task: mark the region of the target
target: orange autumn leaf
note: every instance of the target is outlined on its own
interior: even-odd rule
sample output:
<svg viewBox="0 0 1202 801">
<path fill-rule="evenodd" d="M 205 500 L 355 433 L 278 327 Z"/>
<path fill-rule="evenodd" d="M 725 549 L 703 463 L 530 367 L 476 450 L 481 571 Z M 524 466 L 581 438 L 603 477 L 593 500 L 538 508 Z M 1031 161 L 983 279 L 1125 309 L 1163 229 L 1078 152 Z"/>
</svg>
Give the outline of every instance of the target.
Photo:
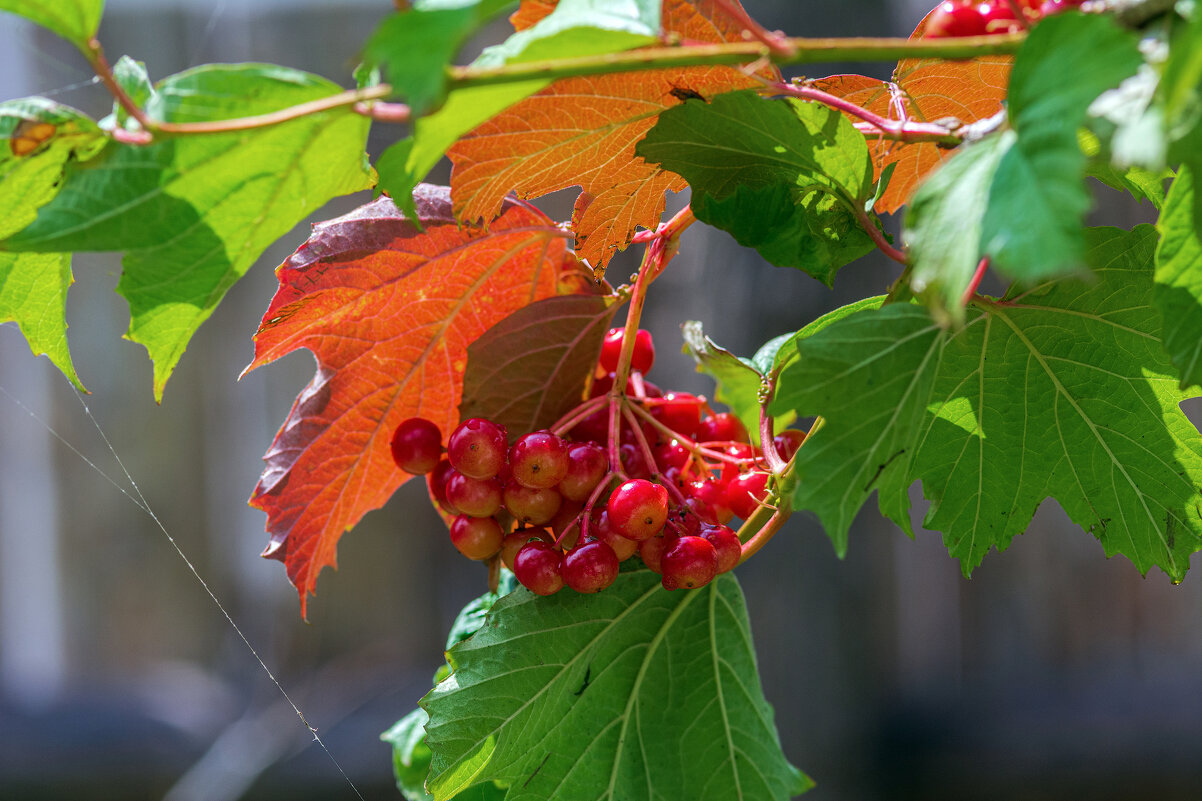
<svg viewBox="0 0 1202 801">
<path fill-rule="evenodd" d="M 299 395 L 264 459 L 267 464 L 250 502 L 267 513 L 270 542 L 263 555 L 282 561 L 300 596 L 302 615 L 321 568 L 336 565 L 335 550 L 339 537 L 369 511 L 380 507 L 409 476 L 394 465 L 390 450 L 391 435 L 401 420 L 418 415 L 434 421 L 446 437 L 457 423 L 470 344 L 511 313 L 541 299 L 581 290 L 579 265 L 568 249 L 564 232 L 544 214 L 522 203 L 509 200 L 488 229 L 460 226 L 452 215 L 449 191 L 421 184 L 414 193 L 423 232 L 385 197 L 343 217 L 317 225 L 308 241 L 278 268 L 279 287 L 255 337 L 255 357 L 247 371 L 306 347 L 317 359 L 317 375 Z"/>
<path fill-rule="evenodd" d="M 690 92 L 706 96 L 761 85 L 737 68 L 716 66 L 669 69 L 558 80 L 537 94 L 524 99 L 463 137 L 447 153 L 454 164 L 451 181 L 456 214 L 467 220 L 489 219 L 509 191 L 521 197 L 536 197 L 569 187 L 581 187 L 572 220 L 579 255 L 599 268 L 627 244 L 638 228 L 655 228 L 665 207 L 665 191 L 682 191 L 687 184 L 680 177 L 634 156 L 635 145 L 654 124 L 662 110 L 680 104 Z M 741 41 L 742 26 L 713 0 L 664 0 L 663 30 L 693 42 Z M 515 23 L 527 27 L 555 7 L 552 3 L 526 0 L 515 17 Z M 771 67 L 760 74 L 777 79 L 778 72 Z"/>
<path fill-rule="evenodd" d="M 986 56 L 966 61 L 949 61 L 937 59 L 906 59 L 899 62 L 890 83 L 860 75 L 836 75 L 810 82 L 814 87 L 846 99 L 886 118 L 930 122 L 952 117 L 966 124 L 992 116 L 1000 110 L 1006 94 L 1012 56 Z M 888 164 L 896 164 L 889 187 L 873 208 L 891 214 L 903 205 L 921 181 L 950 151 L 929 143 L 905 144 L 869 135 L 868 139 L 877 178 Z M 910 38 L 923 38 L 929 14 L 918 25 Z"/>
</svg>

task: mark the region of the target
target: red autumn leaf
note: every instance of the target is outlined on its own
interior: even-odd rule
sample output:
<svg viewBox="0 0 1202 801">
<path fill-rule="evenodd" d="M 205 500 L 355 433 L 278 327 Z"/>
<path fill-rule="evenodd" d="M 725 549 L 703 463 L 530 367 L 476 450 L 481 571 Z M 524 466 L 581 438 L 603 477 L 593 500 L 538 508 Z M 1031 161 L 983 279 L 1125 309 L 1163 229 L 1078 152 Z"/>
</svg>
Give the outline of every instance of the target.
<svg viewBox="0 0 1202 801">
<path fill-rule="evenodd" d="M 616 310 L 611 298 L 589 295 L 569 295 L 544 299 L 518 310 L 500 322 L 468 347 L 468 362 L 460 418 L 485 417 L 504 425 L 514 434 L 547 428 L 581 401 L 581 391 L 596 366 L 603 339 Z"/>
<path fill-rule="evenodd" d="M 737 68 L 716 66 L 683 68 L 564 79 L 523 100 L 463 137 L 447 152 L 454 165 L 451 182 L 456 214 L 467 220 L 490 219 L 510 190 L 522 197 L 535 197 L 573 186 L 582 188 L 572 220 L 579 255 L 600 269 L 618 251 L 626 247 L 638 227 L 655 228 L 665 207 L 665 190 L 680 191 L 687 185 L 682 178 L 634 156 L 635 145 L 656 122 L 660 111 L 684 101 L 672 93 L 690 91 L 706 96 L 760 85 Z M 702 42 L 741 41 L 742 26 L 714 0 L 664 0 L 662 24 L 665 31 L 686 40 Z M 526 0 L 515 17 L 518 24 L 528 26 L 553 8 L 553 4 Z M 760 72 L 768 77 L 779 78 L 774 66 Z"/>
<path fill-rule="evenodd" d="M 906 59 L 899 62 L 890 83 L 860 75 L 837 75 L 812 81 L 814 87 L 847 99 L 879 115 L 892 119 L 901 119 L 903 110 L 909 120 L 931 122 L 950 116 L 967 123 L 991 116 L 1000 110 L 1006 94 L 1012 57 L 1007 56 L 987 56 L 965 61 L 948 61 L 937 59 Z M 904 205 L 918 184 L 950 151 L 929 143 L 906 144 L 868 136 L 877 177 L 891 163 L 897 164 L 887 190 L 874 206 L 876 210 L 891 213 Z M 923 38 L 929 14 L 918 25 L 910 38 Z"/>
<path fill-rule="evenodd" d="M 300 596 L 302 615 L 321 568 L 335 564 L 336 541 L 367 512 L 381 506 L 409 476 L 394 466 L 389 448 L 392 432 L 403 419 L 418 415 L 437 422 L 445 437 L 456 425 L 469 344 L 517 309 L 562 291 L 578 291 L 580 267 L 567 248 L 565 233 L 542 213 L 520 202 L 508 201 L 488 230 L 459 226 L 452 214 L 448 189 L 422 185 L 413 193 L 424 233 L 383 197 L 345 216 L 316 226 L 309 240 L 276 270 L 280 284 L 255 337 L 255 357 L 248 371 L 304 347 L 317 357 L 317 375 L 299 395 L 264 459 L 267 465 L 249 503 L 267 513 L 270 542 L 263 555 L 282 561 Z"/>
</svg>

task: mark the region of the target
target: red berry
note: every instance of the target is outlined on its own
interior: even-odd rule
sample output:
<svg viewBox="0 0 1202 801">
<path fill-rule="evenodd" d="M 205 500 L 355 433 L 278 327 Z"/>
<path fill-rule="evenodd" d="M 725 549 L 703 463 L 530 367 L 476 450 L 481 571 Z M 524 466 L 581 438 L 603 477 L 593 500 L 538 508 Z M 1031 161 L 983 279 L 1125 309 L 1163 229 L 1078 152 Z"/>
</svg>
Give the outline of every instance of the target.
<svg viewBox="0 0 1202 801">
<path fill-rule="evenodd" d="M 787 461 L 792 458 L 806 438 L 806 433 L 795 429 L 787 429 L 773 437 L 773 443 L 779 456 L 782 460 Z"/>
<path fill-rule="evenodd" d="M 577 523 L 583 507 L 582 502 L 570 501 L 564 499 L 559 508 L 548 524 L 555 536 L 560 537 Z"/>
<path fill-rule="evenodd" d="M 602 541 L 591 541 L 578 546 L 565 555 L 561 570 L 564 582 L 573 589 L 582 593 L 595 593 L 613 584 L 619 570 L 619 560 L 610 546 Z"/>
<path fill-rule="evenodd" d="M 1039 12 L 1039 16 L 1048 16 L 1056 14 L 1079 7 L 1084 0 L 1046 0 L 1040 5 Z"/>
<path fill-rule="evenodd" d="M 717 573 L 718 559 L 715 548 L 708 540 L 698 536 L 683 536 L 675 540 L 663 553 L 661 561 L 663 588 L 670 590 L 685 588 L 697 588 L 709 583 Z"/>
<path fill-rule="evenodd" d="M 754 465 L 756 456 L 756 449 L 749 444 L 742 442 L 733 442 L 720 448 L 723 453 L 739 460 L 739 463 L 723 462 L 721 472 L 722 481 L 727 482 Z"/>
<path fill-rule="evenodd" d="M 447 483 L 452 474 L 456 472 L 447 459 L 442 459 L 438 464 L 427 476 L 427 485 L 430 494 L 444 511 L 452 515 L 456 515 L 460 512 L 451 505 L 447 497 Z"/>
<path fill-rule="evenodd" d="M 624 340 L 624 329 L 620 328 L 609 329 L 604 339 L 599 359 L 600 366 L 607 372 L 616 372 Z M 642 328 L 637 331 L 631 359 L 631 369 L 644 373 L 649 371 L 654 361 L 654 347 L 650 333 Z"/>
<path fill-rule="evenodd" d="M 1000 34 L 1016 32 L 1022 30 L 1023 26 L 1015 16 L 1014 11 L 1007 0 L 988 0 L 980 9 L 985 22 L 985 31 L 989 34 Z"/>
<path fill-rule="evenodd" d="M 504 505 L 520 523 L 534 525 L 544 525 L 552 520 L 562 504 L 562 496 L 553 489 L 540 489 L 524 487 L 515 481 L 506 485 L 503 493 Z"/>
<path fill-rule="evenodd" d="M 734 414 L 723 412 L 706 417 L 699 425 L 696 440 L 700 442 L 722 442 L 729 441 L 746 443 L 750 441 L 746 427 Z"/>
<path fill-rule="evenodd" d="M 657 444 L 653 449 L 656 464 L 661 472 L 671 468 L 682 469 L 690 460 L 692 453 L 676 439 L 670 441 Z"/>
<path fill-rule="evenodd" d="M 534 541 L 540 541 L 553 546 L 553 537 L 546 529 L 538 527 L 520 528 L 504 537 L 500 553 L 503 562 L 509 569 L 514 570 L 516 555 L 527 543 Z"/>
<path fill-rule="evenodd" d="M 439 464 L 442 450 L 440 430 L 436 424 L 424 418 L 415 417 L 404 420 L 395 430 L 391 442 L 391 451 L 394 461 L 400 469 L 411 474 L 428 474 Z"/>
<path fill-rule="evenodd" d="M 604 449 L 594 443 L 579 443 L 570 446 L 567 452 L 568 466 L 566 474 L 558 485 L 558 490 L 565 499 L 582 502 L 586 501 L 596 487 L 609 471 L 609 462 Z"/>
<path fill-rule="evenodd" d="M 733 517 L 734 513 L 728 503 L 726 495 L 726 485 L 710 479 L 692 481 L 686 485 L 684 492 L 690 498 L 696 499 L 706 505 L 712 512 L 714 519 L 719 523 L 726 523 Z"/>
<path fill-rule="evenodd" d="M 753 471 L 739 476 L 731 480 L 727 486 L 726 493 L 727 504 L 736 516 L 744 520 L 748 519 L 760 506 L 760 502 L 767 497 L 767 487 L 768 474 L 760 471 Z"/>
<path fill-rule="evenodd" d="M 532 592 L 544 596 L 553 594 L 564 587 L 564 581 L 561 574 L 562 556 L 560 552 L 544 542 L 530 542 L 520 549 L 514 559 L 514 572 L 518 581 Z"/>
<path fill-rule="evenodd" d="M 625 443 L 619 446 L 619 458 L 624 471 L 629 477 L 644 479 L 649 478 L 652 474 L 652 468 L 648 463 L 641 448 L 631 443 Z"/>
<path fill-rule="evenodd" d="M 566 442 L 552 432 L 543 430 L 530 433 L 519 438 L 509 449 L 509 465 L 512 478 L 524 486 L 532 488 L 550 488 L 559 483 L 568 471 L 568 447 Z"/>
<path fill-rule="evenodd" d="M 678 537 L 665 530 L 662 534 L 643 540 L 639 543 L 639 555 L 646 566 L 655 573 L 662 574 L 662 556 Z"/>
<path fill-rule="evenodd" d="M 701 527 L 700 536 L 710 542 L 714 548 L 718 558 L 717 567 L 717 573 L 727 572 L 737 565 L 742 555 L 742 547 L 738 535 L 734 530 L 727 526 L 706 525 Z"/>
<path fill-rule="evenodd" d="M 453 467 L 463 474 L 476 479 L 485 479 L 497 476 L 506 462 L 507 438 L 504 428 L 488 420 L 480 418 L 470 418 L 459 425 L 451 435 L 448 441 L 448 458 Z"/>
<path fill-rule="evenodd" d="M 503 497 L 501 483 L 494 478 L 480 480 L 471 478 L 453 469 L 446 481 L 446 498 L 460 513 L 475 517 L 490 517 L 501 509 Z"/>
<path fill-rule="evenodd" d="M 654 417 L 666 426 L 679 434 L 694 439 L 700 422 L 702 409 L 702 400 L 688 393 L 670 392 L 663 396 L 663 403 L 651 406 L 651 412 Z"/>
<path fill-rule="evenodd" d="M 630 558 L 637 551 L 639 546 L 638 542 L 622 536 L 615 531 L 609 521 L 608 512 L 602 511 L 600 516 L 589 528 L 589 538 L 605 543 L 611 547 L 620 562 Z"/>
<path fill-rule="evenodd" d="M 643 540 L 653 536 L 665 526 L 668 513 L 668 494 L 665 487 L 643 479 L 633 479 L 625 482 L 612 492 L 606 506 L 610 523 L 620 535 L 636 540 Z"/>
<path fill-rule="evenodd" d="M 987 34 L 985 13 L 989 7 L 986 3 L 967 0 L 945 0 L 928 17 L 925 32 L 927 38 L 961 37 Z"/>
<path fill-rule="evenodd" d="M 473 560 L 481 560 L 488 559 L 499 551 L 503 542 L 504 534 L 499 523 L 493 518 L 478 518 L 460 514 L 452 524 L 450 530 L 450 538 L 455 547 L 464 555 Z"/>
<path fill-rule="evenodd" d="M 570 434 L 576 441 L 585 441 L 603 445 L 608 442 L 609 411 L 608 407 L 603 407 L 584 418 L 571 429 Z"/>
</svg>

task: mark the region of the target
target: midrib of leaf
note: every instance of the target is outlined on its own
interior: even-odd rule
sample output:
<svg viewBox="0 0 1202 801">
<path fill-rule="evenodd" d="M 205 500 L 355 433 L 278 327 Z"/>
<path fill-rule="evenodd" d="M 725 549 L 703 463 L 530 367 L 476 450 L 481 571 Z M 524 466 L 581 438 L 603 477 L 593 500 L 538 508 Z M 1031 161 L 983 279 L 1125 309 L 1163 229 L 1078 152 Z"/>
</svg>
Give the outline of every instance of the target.
<svg viewBox="0 0 1202 801">
<path fill-rule="evenodd" d="M 622 743 L 624 743 L 633 708 L 636 703 L 651 660 L 674 622 L 696 597 L 697 593 L 688 592 L 681 603 L 667 616 L 654 637 L 650 640 L 630 691 L 626 706 L 621 716 L 622 724 L 618 739 L 619 746 L 616 750 L 609 783 L 606 790 L 597 800 L 607 797 L 613 800 L 619 767 L 623 753 Z M 653 584 L 645 597 L 662 588 Z M 715 590 L 711 587 L 711 593 Z"/>
<path fill-rule="evenodd" d="M 1099 433 L 1095 424 L 1061 383 L 1055 372 L 1018 326 L 1000 309 L 995 307 L 992 313 L 1008 325 L 1015 335 L 1028 349 L 1031 356 L 1039 365 L 1052 383 L 1057 393 L 1057 398 L 1063 397 L 1086 425 L 1108 457 L 1113 467 L 1119 471 L 1138 498 L 1142 507 L 1158 537 L 1165 546 L 1165 553 L 1175 571 L 1177 567 L 1172 551 L 1167 545 L 1164 535 L 1160 533 L 1159 522 L 1148 507 L 1143 493 L 1132 479 L 1120 460 L 1114 454 L 1105 440 Z M 1080 476 L 1073 460 L 1069 458 L 1067 462 L 1085 501 L 1089 502 L 1088 494 L 1084 490 Z M 1065 440 L 1059 416 L 1053 406 L 1058 436 L 1066 456 L 1071 452 Z M 1129 535 L 1128 540 L 1138 555 L 1138 549 L 1133 538 Z M 1115 501 L 1119 500 L 1117 490 L 1112 481 L 1112 486 L 1115 490 Z M 1131 532 L 1131 526 L 1125 526 L 1124 530 Z M 1122 503 L 1117 506 L 1122 509 Z"/>
<path fill-rule="evenodd" d="M 722 684 L 720 660 L 717 651 L 717 636 L 715 628 L 715 601 L 718 594 L 712 584 L 709 593 L 709 617 L 710 647 L 715 684 L 715 694 L 721 713 L 723 728 L 728 747 L 728 753 L 739 801 L 743 799 L 742 785 L 739 775 L 732 730 L 730 726 Z"/>
</svg>

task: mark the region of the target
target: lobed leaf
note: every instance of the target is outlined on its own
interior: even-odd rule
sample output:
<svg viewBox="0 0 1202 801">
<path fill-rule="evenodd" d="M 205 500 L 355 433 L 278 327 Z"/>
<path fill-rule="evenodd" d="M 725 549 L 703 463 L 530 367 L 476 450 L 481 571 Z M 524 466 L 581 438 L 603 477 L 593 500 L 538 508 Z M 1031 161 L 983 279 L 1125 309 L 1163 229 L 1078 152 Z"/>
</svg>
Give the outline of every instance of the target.
<svg viewBox="0 0 1202 801">
<path fill-rule="evenodd" d="M 908 486 L 918 479 L 932 504 L 923 525 L 943 532 L 945 545 L 969 573 L 992 546 L 1002 550 L 1025 529 L 1044 498 L 1053 497 L 1073 520 L 1098 538 L 1107 554 L 1124 553 L 1142 573 L 1157 565 L 1176 582 L 1184 577 L 1190 554 L 1202 548 L 1202 438 L 1177 405 L 1186 398 L 1164 350 L 1160 317 L 1153 303 L 1154 228 L 1143 225 L 1131 232 L 1099 228 L 1088 232 L 1088 258 L 1097 280 L 1090 285 L 1065 277 L 997 301 L 974 302 L 961 329 L 945 331 L 919 306 L 898 304 L 850 315 L 797 344 L 798 359 L 783 371 L 774 408 L 824 417 L 825 424 L 797 455 L 798 486 L 794 505 L 815 511 L 842 554 L 852 517 L 875 489 L 882 513 L 910 532 Z"/>
<path fill-rule="evenodd" d="M 103 132 L 87 117 L 73 109 L 42 98 L 27 98 L 0 103 L 0 137 L 8 144 L 0 149 L 0 239 L 19 231 L 35 219 L 39 208 L 50 202 L 60 190 L 66 165 L 91 159 L 107 142 Z M 84 388 L 75 370 L 67 344 L 65 312 L 66 292 L 73 280 L 69 253 L 19 254 L 0 252 L 0 322 L 15 321 L 36 356 L 45 354 L 79 390 Z"/>
<path fill-rule="evenodd" d="M 89 48 L 89 42 L 97 31 L 104 7 L 104 0 L 0 0 L 0 11 L 8 11 L 19 15 L 55 32 L 86 52 Z"/>
<path fill-rule="evenodd" d="M 478 126 L 446 151 L 453 163 L 452 186 L 457 215 L 470 220 L 491 217 L 509 191 L 531 198 L 569 187 L 581 187 L 572 221 L 580 255 L 600 269 L 615 253 L 627 246 L 637 227 L 654 228 L 664 210 L 664 191 L 682 191 L 686 184 L 679 177 L 635 157 L 635 143 L 654 125 L 659 114 L 692 94 L 710 95 L 758 85 L 754 79 L 731 67 L 694 67 L 623 74 L 590 76 L 559 80 L 495 115 L 491 109 Z M 743 26 L 715 0 L 668 0 L 663 5 L 663 31 L 695 42 L 741 41 Z M 524 33 L 552 20 L 566 3 L 560 3 L 555 12 Z"/>
<path fill-rule="evenodd" d="M 842 97 L 888 119 L 934 122 L 950 118 L 966 124 L 991 117 L 1002 109 L 1013 59 L 1008 56 L 985 56 L 965 61 L 947 61 L 936 59 L 902 59 L 894 70 L 891 83 L 860 75 L 837 75 L 812 81 L 814 87 Z M 886 190 L 873 208 L 890 214 L 905 205 L 916 187 L 951 152 L 931 143 L 902 143 L 880 137 L 869 137 L 869 145 L 877 179 L 893 164 L 894 172 Z M 911 34 L 912 39 L 924 38 L 932 9 Z"/>
<path fill-rule="evenodd" d="M 698 591 L 666 592 L 649 570 L 624 571 L 604 594 L 584 595 L 566 592 L 542 599 L 521 588 L 497 602 L 480 631 L 447 653 L 454 672 L 421 701 L 429 716 L 426 741 L 433 753 L 428 789 L 441 801 L 483 781 L 508 785 L 507 801 L 546 798 L 717 801 L 739 798 L 787 799 L 809 788 L 809 780 L 786 761 L 759 682 L 745 606 L 737 581 L 728 573 Z"/>
<path fill-rule="evenodd" d="M 1164 346 L 1179 373 L 1181 389 L 1202 384 L 1202 238 L 1197 225 L 1196 188 L 1192 169 L 1183 165 L 1171 187 L 1166 204 L 1157 225 L 1161 239 L 1156 251 L 1155 286 L 1154 301 L 1160 313 L 1164 330 Z"/>
<path fill-rule="evenodd" d="M 579 285 L 560 279 L 575 267 L 561 229 L 537 210 L 510 201 L 488 230 L 460 226 L 453 218 L 448 190 L 422 185 L 414 194 L 420 217 L 407 218 L 385 197 L 345 216 L 316 226 L 310 239 L 277 270 L 280 286 L 255 337 L 255 357 L 248 371 L 304 347 L 317 357 L 317 375 L 298 397 L 265 457 L 267 465 L 250 502 L 267 513 L 271 541 L 264 555 L 283 561 L 300 597 L 302 614 L 321 568 L 335 564 L 336 541 L 368 511 L 380 507 L 409 476 L 394 466 L 389 445 L 393 430 L 404 419 L 419 415 L 435 422 L 446 437 L 457 423 L 470 343 L 518 309 L 563 290 L 578 291 Z"/>
<path fill-rule="evenodd" d="M 484 417 L 505 426 L 511 432 L 528 432 L 548 428 L 580 402 L 583 387 L 596 366 L 603 339 L 617 309 L 611 298 L 594 295 L 573 294 L 542 299 L 519 309 L 495 325 L 468 346 L 460 419 Z"/>
<path fill-rule="evenodd" d="M 740 244 L 756 248 L 765 259 L 778 266 L 797 267 L 830 286 L 838 268 L 874 249 L 873 242 L 859 224 L 866 203 L 874 196 L 872 169 L 864 137 L 839 113 L 821 105 L 789 99 L 773 100 L 759 97 L 753 90 L 718 95 L 708 102 L 691 100 L 664 112 L 636 148 L 637 155 L 685 177 L 692 190 L 691 206 L 697 218 L 731 233 Z"/>
<path fill-rule="evenodd" d="M 715 344 L 704 332 L 700 321 L 687 321 L 681 327 L 686 351 L 693 357 L 699 372 L 703 372 L 714 378 L 717 385 L 715 396 L 718 401 L 727 405 L 730 409 L 743 423 L 752 436 L 753 442 L 758 443 L 760 410 L 759 395 L 763 381 L 763 375 L 759 367 Z"/>
<path fill-rule="evenodd" d="M 5 250 L 47 252 L 90 250 L 126 250 L 118 292 L 131 304 L 129 338 L 144 345 L 155 364 L 154 392 L 157 400 L 193 333 L 208 318 L 227 290 L 244 274 L 266 248 L 330 198 L 369 187 L 373 176 L 363 153 L 369 121 L 343 107 L 264 128 L 162 139 L 142 148 L 111 142 L 101 155 L 85 163 L 68 163 L 63 187 L 32 224 L 0 243 Z M 151 117 L 174 122 L 216 120 L 268 112 L 340 92 L 338 85 L 306 73 L 269 65 L 206 65 L 160 81 L 146 108 Z"/>
<path fill-rule="evenodd" d="M 660 7 L 654 0 L 629 0 L 613 8 L 587 0 L 563 0 L 549 13 L 501 44 L 487 49 L 473 65 L 489 66 L 557 58 L 623 51 L 653 42 L 660 27 Z M 538 78 L 492 86 L 465 87 L 450 94 L 441 109 L 414 122 L 414 135 L 389 147 L 377 162 L 383 189 L 394 197 L 403 209 L 411 213 L 410 193 L 456 141 L 473 128 L 552 83 L 547 79 Z M 428 65 L 406 66 L 405 81 L 419 87 L 419 99 L 430 95 Z M 500 196 L 488 211 L 474 216 L 481 219 L 494 217 L 501 205 Z M 391 62 L 413 65 L 412 55 L 396 53 Z"/>
</svg>

